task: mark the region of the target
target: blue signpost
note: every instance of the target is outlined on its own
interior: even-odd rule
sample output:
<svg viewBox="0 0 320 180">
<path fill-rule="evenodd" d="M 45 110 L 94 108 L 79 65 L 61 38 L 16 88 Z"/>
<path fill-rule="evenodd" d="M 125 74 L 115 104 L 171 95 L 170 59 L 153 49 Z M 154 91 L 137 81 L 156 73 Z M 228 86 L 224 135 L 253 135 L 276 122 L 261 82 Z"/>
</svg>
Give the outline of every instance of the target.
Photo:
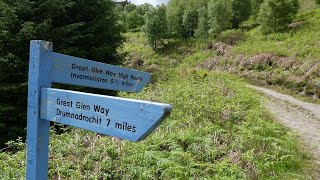
<svg viewBox="0 0 320 180">
<path fill-rule="evenodd" d="M 114 90 L 132 92 L 140 92 L 145 85 L 150 79 L 150 74 L 138 71 L 65 55 L 52 52 L 52 43 L 44 41 L 37 40 L 31 41 L 30 48 L 29 77 L 28 89 L 27 142 L 27 160 L 26 179 L 31 180 L 42 179 L 48 179 L 48 156 L 49 134 L 50 121 L 68 125 L 135 142 L 143 139 L 149 135 L 170 113 L 171 109 L 170 105 L 166 104 L 99 95 L 51 88 L 51 83 L 59 83 Z"/>
</svg>

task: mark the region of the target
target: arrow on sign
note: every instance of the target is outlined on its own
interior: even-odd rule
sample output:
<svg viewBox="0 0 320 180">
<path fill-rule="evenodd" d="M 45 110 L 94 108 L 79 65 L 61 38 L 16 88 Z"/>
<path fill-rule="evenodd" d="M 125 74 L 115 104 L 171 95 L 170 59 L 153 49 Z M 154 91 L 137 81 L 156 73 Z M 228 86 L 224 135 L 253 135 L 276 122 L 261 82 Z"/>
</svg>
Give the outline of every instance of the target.
<svg viewBox="0 0 320 180">
<path fill-rule="evenodd" d="M 136 100 L 107 96 L 72 91 L 47 88 L 41 88 L 41 96 L 40 117 L 42 119 L 73 126 L 107 135 L 114 136 L 122 139 L 126 139 L 134 142 L 142 140 L 150 134 L 171 112 L 171 107 L 167 104 Z"/>
<path fill-rule="evenodd" d="M 69 84 L 90 87 L 113 90 L 119 91 L 136 92 L 140 92 L 147 82 L 148 83 L 151 77 L 150 73 L 143 72 L 102 63 L 71 56 L 61 54 L 53 52 L 48 52 L 46 57 L 50 60 L 51 67 L 49 70 L 49 77 L 52 82 L 65 84 Z"/>
</svg>

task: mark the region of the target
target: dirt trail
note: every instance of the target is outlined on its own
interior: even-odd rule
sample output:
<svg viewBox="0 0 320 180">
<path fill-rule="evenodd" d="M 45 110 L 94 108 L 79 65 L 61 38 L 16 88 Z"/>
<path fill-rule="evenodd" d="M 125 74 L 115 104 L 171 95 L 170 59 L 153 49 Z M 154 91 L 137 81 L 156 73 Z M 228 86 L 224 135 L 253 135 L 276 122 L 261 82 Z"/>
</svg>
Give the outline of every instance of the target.
<svg viewBox="0 0 320 180">
<path fill-rule="evenodd" d="M 266 102 L 266 106 L 284 125 L 292 129 L 298 133 L 302 140 L 311 151 L 314 155 L 318 164 L 320 164 L 320 105 L 318 105 L 301 101 L 294 98 L 292 96 L 281 94 L 272 90 L 260 87 L 249 85 L 249 87 L 264 93 L 269 97 Z"/>
</svg>

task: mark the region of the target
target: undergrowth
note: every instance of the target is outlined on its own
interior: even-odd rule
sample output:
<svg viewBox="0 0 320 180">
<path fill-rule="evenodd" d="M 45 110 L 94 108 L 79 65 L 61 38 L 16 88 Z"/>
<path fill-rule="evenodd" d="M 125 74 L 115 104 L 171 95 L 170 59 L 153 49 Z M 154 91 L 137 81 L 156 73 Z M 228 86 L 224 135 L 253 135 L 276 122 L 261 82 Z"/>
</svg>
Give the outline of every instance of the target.
<svg viewBox="0 0 320 180">
<path fill-rule="evenodd" d="M 145 45 L 142 34 L 127 34 L 129 41 L 121 51 L 129 57 L 124 64 L 153 72 L 154 80 L 140 94 L 119 93 L 123 97 L 170 103 L 173 109 L 171 114 L 157 130 L 145 140 L 137 143 L 133 143 L 70 127 L 66 133 L 58 135 L 51 131 L 49 159 L 49 179 L 220 179 L 304 179 L 312 176 L 308 174 L 310 157 L 302 151 L 295 135 L 273 121 L 273 117 L 260 106 L 260 97 L 245 85 L 244 81 L 230 74 L 201 70 L 194 67 L 209 57 L 213 56 L 213 52 L 201 50 L 205 42 L 197 42 L 193 40 L 182 42 L 177 41 L 167 42 L 167 48 L 155 53 Z M 20 150 L 16 153 L 0 152 L 0 179 L 24 179 L 26 162 L 25 145 L 18 142 L 13 144 Z"/>
</svg>

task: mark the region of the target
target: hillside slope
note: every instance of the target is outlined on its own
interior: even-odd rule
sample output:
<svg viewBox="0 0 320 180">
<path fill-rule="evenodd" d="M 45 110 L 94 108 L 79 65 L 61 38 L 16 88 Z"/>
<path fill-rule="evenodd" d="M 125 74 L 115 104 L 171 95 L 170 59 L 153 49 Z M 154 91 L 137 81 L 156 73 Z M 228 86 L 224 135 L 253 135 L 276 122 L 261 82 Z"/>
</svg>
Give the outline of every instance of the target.
<svg viewBox="0 0 320 180">
<path fill-rule="evenodd" d="M 119 96 L 168 103 L 172 105 L 173 111 L 170 117 L 146 140 L 138 143 L 133 143 L 99 135 L 94 133 L 69 127 L 68 132 L 58 135 L 51 132 L 49 164 L 49 179 L 174 179 L 200 178 L 215 179 L 298 179 L 313 178 L 312 169 L 314 165 L 311 157 L 301 149 L 295 135 L 291 133 L 273 120 L 272 116 L 261 107 L 259 102 L 260 96 L 252 92 L 241 79 L 226 73 L 216 73 L 192 68 L 205 59 L 213 55 L 210 51 L 202 52 L 203 43 L 197 42 L 192 40 L 184 42 L 171 42 L 172 48 L 164 49 L 163 52 L 155 53 L 145 45 L 143 36 L 138 33 L 133 34 L 127 34 L 128 41 L 121 51 L 127 55 L 126 65 L 153 72 L 153 80 L 142 93 L 136 94 L 121 93 Z M 13 148 L 18 149 L 17 153 L 7 152 L 0 152 L 0 179 L 23 179 L 25 175 L 26 156 L 25 151 L 25 144 L 20 141 L 7 143 Z"/>
<path fill-rule="evenodd" d="M 314 100 L 320 98 L 320 12 L 320 7 L 316 9 L 298 14 L 293 24 L 294 28 L 285 33 L 276 33 L 265 36 L 260 32 L 259 26 L 240 35 L 243 40 L 236 43 L 236 45 L 226 45 L 228 52 L 210 59 L 200 67 L 205 67 L 213 70 L 226 70 L 251 80 L 255 80 L 268 85 L 278 85 L 294 91 L 297 93 L 313 96 Z"/>
</svg>

